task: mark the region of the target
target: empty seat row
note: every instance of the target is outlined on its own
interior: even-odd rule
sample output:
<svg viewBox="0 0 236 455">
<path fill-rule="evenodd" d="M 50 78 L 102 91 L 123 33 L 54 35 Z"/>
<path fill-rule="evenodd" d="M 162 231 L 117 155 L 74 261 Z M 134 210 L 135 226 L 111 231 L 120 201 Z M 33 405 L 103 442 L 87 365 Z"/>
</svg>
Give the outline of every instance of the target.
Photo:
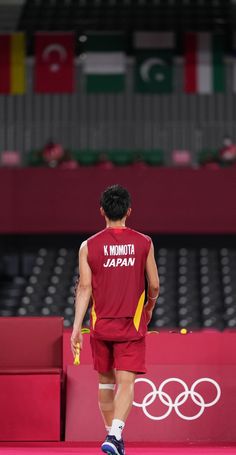
<svg viewBox="0 0 236 455">
<path fill-rule="evenodd" d="M 196 329 L 203 327 L 222 329 L 226 327 L 236 327 L 236 247 L 229 248 L 184 247 L 166 246 L 166 247 L 155 248 L 160 280 L 160 295 L 149 327 L 161 329 L 180 327 Z M 18 252 L 2 254 L 0 264 L 0 316 L 33 316 L 64 315 L 66 327 L 73 325 L 75 287 L 78 277 L 77 250 L 72 248 L 49 248 L 43 247 L 30 252 Z M 89 323 L 89 309 L 84 322 Z M 22 268 L 23 257 L 27 265 Z"/>
</svg>

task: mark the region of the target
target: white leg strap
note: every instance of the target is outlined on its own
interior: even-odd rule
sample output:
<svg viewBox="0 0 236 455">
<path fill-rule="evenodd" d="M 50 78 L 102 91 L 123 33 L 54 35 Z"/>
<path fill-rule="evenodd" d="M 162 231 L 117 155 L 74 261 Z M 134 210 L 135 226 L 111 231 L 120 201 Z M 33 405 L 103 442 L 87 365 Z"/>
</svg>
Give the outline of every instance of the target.
<svg viewBox="0 0 236 455">
<path fill-rule="evenodd" d="M 115 388 L 116 384 L 110 384 L 112 383 L 108 384 L 105 384 L 99 383 L 99 389 L 104 389 L 115 390 Z"/>
</svg>

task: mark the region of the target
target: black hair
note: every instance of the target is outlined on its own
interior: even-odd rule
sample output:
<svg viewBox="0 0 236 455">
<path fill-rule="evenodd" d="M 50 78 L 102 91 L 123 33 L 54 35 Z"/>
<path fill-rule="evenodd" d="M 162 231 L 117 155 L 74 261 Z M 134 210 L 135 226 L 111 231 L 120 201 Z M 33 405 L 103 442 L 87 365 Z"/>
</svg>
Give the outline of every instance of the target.
<svg viewBox="0 0 236 455">
<path fill-rule="evenodd" d="M 131 198 L 129 192 L 123 187 L 117 184 L 111 186 L 104 190 L 104 191 L 101 195 L 100 204 L 104 211 L 108 219 L 112 221 L 116 221 L 122 219 L 126 214 L 131 204 Z"/>
</svg>

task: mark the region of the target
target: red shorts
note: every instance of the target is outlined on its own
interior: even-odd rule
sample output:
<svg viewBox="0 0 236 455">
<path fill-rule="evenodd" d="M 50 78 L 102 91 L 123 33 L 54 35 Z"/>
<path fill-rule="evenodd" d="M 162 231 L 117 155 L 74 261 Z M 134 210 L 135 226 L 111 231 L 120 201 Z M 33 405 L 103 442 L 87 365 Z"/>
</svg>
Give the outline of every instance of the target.
<svg viewBox="0 0 236 455">
<path fill-rule="evenodd" d="M 92 351 L 94 365 L 94 369 L 101 373 L 109 372 L 111 369 L 115 369 L 125 371 L 131 371 L 137 373 L 146 373 L 145 358 L 145 336 L 137 340 L 125 341 L 124 342 L 103 340 L 97 339 L 91 336 L 90 340 Z"/>
</svg>

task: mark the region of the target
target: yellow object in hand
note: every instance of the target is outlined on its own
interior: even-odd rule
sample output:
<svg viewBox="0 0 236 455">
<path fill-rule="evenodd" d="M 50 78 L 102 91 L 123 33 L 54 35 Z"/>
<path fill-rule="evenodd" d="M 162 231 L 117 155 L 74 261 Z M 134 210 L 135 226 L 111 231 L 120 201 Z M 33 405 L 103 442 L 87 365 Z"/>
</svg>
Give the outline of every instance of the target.
<svg viewBox="0 0 236 455">
<path fill-rule="evenodd" d="M 76 353 L 74 359 L 74 365 L 80 365 L 80 344 L 78 341 L 76 344 Z M 90 333 L 90 329 L 88 328 L 82 328 L 81 333 L 84 334 L 88 334 Z"/>
<path fill-rule="evenodd" d="M 80 345 L 78 342 L 76 345 L 76 354 L 74 360 L 74 365 L 79 365 L 80 363 Z"/>
</svg>

